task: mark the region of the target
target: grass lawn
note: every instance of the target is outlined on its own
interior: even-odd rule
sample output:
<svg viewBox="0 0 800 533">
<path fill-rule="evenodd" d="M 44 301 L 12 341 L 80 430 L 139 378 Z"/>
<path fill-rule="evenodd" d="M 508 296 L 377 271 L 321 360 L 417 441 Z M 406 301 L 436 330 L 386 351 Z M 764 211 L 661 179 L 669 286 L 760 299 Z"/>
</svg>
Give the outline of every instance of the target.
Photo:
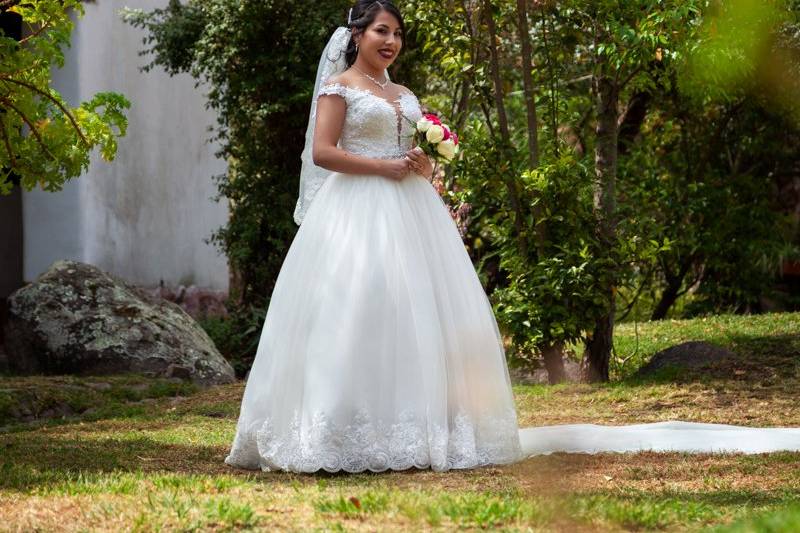
<svg viewBox="0 0 800 533">
<path fill-rule="evenodd" d="M 199 390 L 179 384 L 132 377 L 64 378 L 0 378 L 0 520 L 0 531 L 41 531 L 304 530 L 352 530 L 489 529 L 537 531 L 800 531 L 800 453 L 695 455 L 666 453 L 537 456 L 514 465 L 441 473 L 416 470 L 376 474 L 301 474 L 239 471 L 223 464 L 234 430 L 243 384 Z M 752 317 L 723 317 L 619 326 L 616 341 L 618 359 L 613 366 L 615 382 L 605 385 L 515 386 L 521 426 L 579 422 L 611 424 L 675 419 L 761 426 L 800 426 L 800 314 L 778 314 Z M 693 374 L 666 371 L 649 380 L 633 380 L 632 373 L 656 351 L 686 340 L 709 340 L 739 352 L 741 359 Z M 30 419 L 66 403 L 73 413 L 55 419 L 9 424 L 15 402 L 24 401 Z"/>
</svg>

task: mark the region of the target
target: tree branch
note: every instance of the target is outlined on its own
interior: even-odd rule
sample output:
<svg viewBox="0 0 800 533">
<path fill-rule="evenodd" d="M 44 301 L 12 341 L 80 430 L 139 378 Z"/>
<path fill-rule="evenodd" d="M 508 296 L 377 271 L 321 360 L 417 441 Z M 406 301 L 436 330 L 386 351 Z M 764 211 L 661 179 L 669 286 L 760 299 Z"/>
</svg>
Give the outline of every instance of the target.
<svg viewBox="0 0 800 533">
<path fill-rule="evenodd" d="M 35 126 L 30 121 L 26 115 L 20 110 L 9 100 L 5 98 L 0 98 L 0 102 L 16 112 L 28 126 L 44 152 L 54 161 L 58 160 L 49 149 L 44 142 Z"/>
<path fill-rule="evenodd" d="M 483 4 L 484 10 L 484 15 L 489 33 L 490 59 L 490 64 L 494 88 L 494 97 L 501 136 L 501 153 L 503 157 L 507 157 L 512 146 L 511 137 L 503 100 L 503 87 L 500 75 L 499 54 L 497 47 L 497 31 L 493 17 L 491 0 L 484 0 Z M 524 217 L 517 187 L 513 177 L 506 170 L 501 177 L 507 188 L 509 199 L 514 215 L 514 224 L 520 252 L 523 257 L 528 257 L 528 244 L 526 232 L 524 226 Z"/>
<path fill-rule="evenodd" d="M 50 23 L 50 19 L 46 20 L 41 26 L 41 27 L 34 32 L 19 41 L 20 44 L 26 43 L 29 40 L 36 37 L 42 33 L 45 29 L 49 27 Z"/>
<path fill-rule="evenodd" d="M 71 113 L 56 99 L 51 95 L 31 84 L 2 75 L 0 75 L 0 80 L 9 82 L 24 86 L 49 99 L 59 107 L 72 124 L 79 136 L 88 148 L 90 144 L 82 132 L 79 126 Z"/>
<path fill-rule="evenodd" d="M 539 164 L 538 121 L 536 110 L 536 89 L 534 85 L 532 74 L 533 65 L 531 40 L 528 23 L 528 16 L 526 6 L 527 0 L 517 0 L 518 22 L 518 30 L 522 48 L 522 69 L 527 119 L 528 148 L 529 164 L 531 169 L 537 168 Z M 545 248 L 547 237 L 547 227 L 542 224 L 543 220 L 542 208 L 539 204 L 540 195 L 536 192 L 531 210 L 533 215 L 533 229 L 537 247 L 537 251 L 540 258 L 545 254 Z"/>
<path fill-rule="evenodd" d="M 647 274 L 644 278 L 641 284 L 626 307 L 623 313 L 618 319 L 619 323 L 620 322 L 624 321 L 632 310 L 635 304 L 643 291 L 644 287 L 648 285 L 654 269 L 650 269 Z"/>
<path fill-rule="evenodd" d="M 495 104 L 498 116 L 498 121 L 503 141 L 510 144 L 510 134 L 507 117 L 503 100 L 503 87 L 500 75 L 499 58 L 496 41 L 497 33 L 492 11 L 491 0 L 484 0 L 484 15 L 489 33 L 490 63 L 492 79 L 495 88 L 494 95 Z"/>
<path fill-rule="evenodd" d="M 3 138 L 5 146 L 9 156 L 10 162 L 12 168 L 17 168 L 17 161 L 9 140 L 8 135 L 6 131 L 5 122 L 0 117 L 0 133 L 2 133 Z"/>
<path fill-rule="evenodd" d="M 550 47 L 547 40 L 547 19 L 543 4 L 540 4 L 540 9 L 542 20 L 542 38 L 544 46 L 548 69 L 551 72 L 549 77 L 550 81 L 551 103 L 550 107 L 551 115 L 551 127 L 553 138 L 553 148 L 555 156 L 559 157 L 560 152 L 558 134 L 558 103 L 557 78 L 554 71 Z M 551 22 L 551 29 L 553 27 Z"/>
<path fill-rule="evenodd" d="M 528 149 L 529 163 L 531 169 L 538 167 L 539 161 L 538 134 L 538 125 L 535 102 L 536 94 L 531 72 L 533 68 L 532 61 L 532 49 L 528 23 L 528 16 L 526 6 L 526 0 L 517 0 L 518 30 L 521 43 L 521 54 L 523 86 L 527 116 Z"/>
<path fill-rule="evenodd" d="M 635 75 L 639 73 L 642 69 L 642 65 L 638 65 L 628 76 L 627 75 L 623 81 L 618 83 L 618 86 L 621 91 L 631 80 L 632 80 Z"/>
</svg>

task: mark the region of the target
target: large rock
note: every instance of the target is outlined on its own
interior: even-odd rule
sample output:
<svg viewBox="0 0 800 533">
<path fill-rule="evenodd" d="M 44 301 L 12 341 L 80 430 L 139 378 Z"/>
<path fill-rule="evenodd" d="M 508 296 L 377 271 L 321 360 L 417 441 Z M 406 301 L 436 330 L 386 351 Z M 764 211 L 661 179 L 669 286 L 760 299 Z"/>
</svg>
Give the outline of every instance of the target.
<svg viewBox="0 0 800 533">
<path fill-rule="evenodd" d="M 234 382 L 234 369 L 221 355 L 203 329 L 176 304 L 151 295 L 90 265 L 69 261 L 57 261 L 35 281 L 18 290 L 9 297 L 9 319 L 5 327 L 7 362 L 10 372 L 22 374 L 72 374 L 95 375 L 133 372 L 156 376 L 178 377 L 205 385 Z"/>
<path fill-rule="evenodd" d="M 703 341 L 689 341 L 665 349 L 654 354 L 649 362 L 640 368 L 636 374 L 641 377 L 649 376 L 666 367 L 674 367 L 687 370 L 705 368 L 715 364 L 732 360 L 737 358 L 737 354 L 723 347 Z"/>
</svg>

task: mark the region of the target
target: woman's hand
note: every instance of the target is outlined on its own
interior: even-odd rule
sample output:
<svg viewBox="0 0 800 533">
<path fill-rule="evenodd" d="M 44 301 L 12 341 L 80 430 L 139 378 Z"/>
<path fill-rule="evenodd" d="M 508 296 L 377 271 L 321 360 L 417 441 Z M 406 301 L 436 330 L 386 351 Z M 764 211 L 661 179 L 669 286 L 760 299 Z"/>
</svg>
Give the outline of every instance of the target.
<svg viewBox="0 0 800 533">
<path fill-rule="evenodd" d="M 410 170 L 410 161 L 406 158 L 391 159 L 381 160 L 380 174 L 388 178 L 396 180 L 401 180 L 406 177 Z"/>
<path fill-rule="evenodd" d="M 433 171 L 433 165 L 429 158 L 420 147 L 416 147 L 406 152 L 406 157 L 409 162 L 410 170 L 428 179 L 431 179 Z"/>
</svg>

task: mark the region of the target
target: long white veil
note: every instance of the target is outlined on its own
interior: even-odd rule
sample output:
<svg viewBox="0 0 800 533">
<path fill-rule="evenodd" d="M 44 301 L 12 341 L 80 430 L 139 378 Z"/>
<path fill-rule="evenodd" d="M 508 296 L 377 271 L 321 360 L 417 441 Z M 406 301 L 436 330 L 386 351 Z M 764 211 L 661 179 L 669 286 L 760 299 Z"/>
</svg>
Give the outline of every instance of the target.
<svg viewBox="0 0 800 533">
<path fill-rule="evenodd" d="M 330 77 L 346 69 L 345 51 L 351 36 L 350 29 L 343 27 L 338 27 L 330 38 L 323 51 L 318 66 L 305 139 L 305 144 L 301 157 L 302 165 L 301 167 L 298 198 L 293 216 L 296 224 L 300 225 L 307 209 L 317 191 L 323 183 L 330 171 L 315 165 L 312 158 L 313 137 L 315 126 L 317 99 L 320 86 Z"/>
</svg>

